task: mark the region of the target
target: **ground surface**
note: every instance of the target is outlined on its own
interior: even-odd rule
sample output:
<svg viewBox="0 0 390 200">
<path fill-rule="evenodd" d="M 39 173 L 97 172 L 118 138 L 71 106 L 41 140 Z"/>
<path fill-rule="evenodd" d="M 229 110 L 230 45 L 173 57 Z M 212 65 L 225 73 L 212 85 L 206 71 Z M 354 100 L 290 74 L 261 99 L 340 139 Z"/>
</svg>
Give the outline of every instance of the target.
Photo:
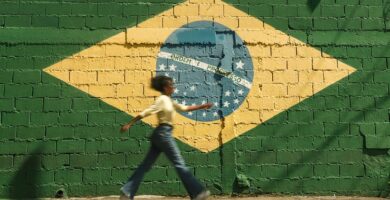
<svg viewBox="0 0 390 200">
<path fill-rule="evenodd" d="M 218 196 L 210 197 L 209 200 L 264 200 L 382 200 L 386 198 L 368 197 L 354 197 L 332 196 L 279 196 L 269 196 L 263 195 L 265 196 L 251 197 L 228 197 Z M 145 200 L 171 200 L 169 199 L 176 200 L 188 200 L 189 198 L 172 197 L 152 196 L 138 196 L 134 199 Z M 69 198 L 69 200 L 118 200 L 120 196 L 106 196 L 108 197 L 104 197 L 82 198 Z"/>
</svg>

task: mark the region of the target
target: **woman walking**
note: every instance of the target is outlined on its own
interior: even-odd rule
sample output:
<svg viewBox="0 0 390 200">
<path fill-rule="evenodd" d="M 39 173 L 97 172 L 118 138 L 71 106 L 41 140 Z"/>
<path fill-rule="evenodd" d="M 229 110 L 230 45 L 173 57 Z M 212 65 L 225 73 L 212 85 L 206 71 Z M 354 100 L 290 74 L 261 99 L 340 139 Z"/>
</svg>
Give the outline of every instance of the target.
<svg viewBox="0 0 390 200">
<path fill-rule="evenodd" d="M 162 151 L 172 163 L 191 199 L 194 200 L 205 200 L 210 194 L 210 192 L 204 188 L 188 169 L 181 155 L 177 145 L 172 135 L 173 126 L 171 125 L 176 111 L 191 111 L 210 108 L 213 105 L 211 103 L 195 106 L 185 106 L 172 101 L 171 96 L 174 92 L 175 89 L 172 78 L 165 76 L 158 76 L 153 78 L 152 79 L 152 88 L 162 93 L 156 100 L 155 103 L 146 109 L 128 123 L 122 126 L 121 131 L 124 132 L 131 128 L 132 125 L 141 119 L 152 114 L 157 114 L 159 125 L 154 130 L 151 137 L 151 145 L 148 153 L 142 163 L 141 163 L 125 185 L 120 189 L 123 194 L 121 195 L 130 199 L 134 199 L 135 194 L 145 174 L 151 167 Z"/>
</svg>

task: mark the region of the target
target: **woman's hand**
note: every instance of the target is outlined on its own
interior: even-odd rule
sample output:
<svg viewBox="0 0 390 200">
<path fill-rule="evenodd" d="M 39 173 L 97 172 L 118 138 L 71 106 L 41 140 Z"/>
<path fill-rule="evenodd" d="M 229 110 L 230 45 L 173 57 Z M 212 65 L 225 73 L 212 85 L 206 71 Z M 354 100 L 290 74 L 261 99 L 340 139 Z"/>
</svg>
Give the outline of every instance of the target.
<svg viewBox="0 0 390 200">
<path fill-rule="evenodd" d="M 206 104 L 191 106 L 188 107 L 187 112 L 198 110 L 204 109 L 208 109 L 212 107 L 214 105 L 211 103 L 206 103 Z"/>
<path fill-rule="evenodd" d="M 122 133 L 126 132 L 127 131 L 131 128 L 132 124 L 126 124 L 122 126 L 120 130 Z"/>
<path fill-rule="evenodd" d="M 141 119 L 143 118 L 139 115 L 138 115 L 134 118 L 128 123 L 122 126 L 120 130 L 122 133 L 128 131 L 132 126 L 134 124 Z"/>
<path fill-rule="evenodd" d="M 208 109 L 212 107 L 214 105 L 211 103 L 207 103 L 202 105 L 203 109 Z"/>
</svg>

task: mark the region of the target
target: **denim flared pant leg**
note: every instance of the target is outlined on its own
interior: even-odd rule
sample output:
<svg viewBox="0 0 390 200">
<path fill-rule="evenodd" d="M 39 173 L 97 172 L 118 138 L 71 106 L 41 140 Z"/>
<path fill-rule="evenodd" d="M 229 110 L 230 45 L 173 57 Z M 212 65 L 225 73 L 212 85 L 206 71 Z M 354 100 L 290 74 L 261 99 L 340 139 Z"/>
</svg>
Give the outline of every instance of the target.
<svg viewBox="0 0 390 200">
<path fill-rule="evenodd" d="M 127 193 L 130 194 L 130 199 L 133 199 L 146 172 L 149 171 L 153 164 L 161 153 L 162 152 L 153 145 L 152 144 L 146 156 L 143 161 L 137 168 L 134 172 L 132 176 L 129 178 L 127 183 L 123 186 L 123 190 Z"/>
<path fill-rule="evenodd" d="M 131 199 L 135 195 L 144 175 L 151 167 L 162 151 L 173 164 L 184 186 L 191 198 L 193 198 L 204 190 L 204 188 L 196 178 L 192 174 L 185 164 L 184 160 L 181 155 L 180 151 L 172 135 L 172 127 L 163 125 L 164 126 L 158 126 L 154 131 L 151 138 L 151 146 L 144 160 L 129 179 L 127 183 L 123 187 L 125 191 L 131 194 Z"/>
</svg>

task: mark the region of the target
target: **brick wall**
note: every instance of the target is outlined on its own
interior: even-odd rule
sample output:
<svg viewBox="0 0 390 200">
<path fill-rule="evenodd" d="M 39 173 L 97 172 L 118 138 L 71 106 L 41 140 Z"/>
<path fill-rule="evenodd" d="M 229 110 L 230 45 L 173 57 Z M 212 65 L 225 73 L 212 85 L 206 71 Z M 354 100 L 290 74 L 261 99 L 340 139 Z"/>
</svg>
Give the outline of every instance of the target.
<svg viewBox="0 0 390 200">
<path fill-rule="evenodd" d="M 211 124 L 188 121 L 187 125 L 178 125 L 176 136 L 184 157 L 194 174 L 215 194 L 245 193 L 254 194 L 266 193 L 388 196 L 390 135 L 388 131 L 389 123 L 390 36 L 390 2 L 386 0 L 230 0 L 222 2 L 211 0 L 192 0 L 188 1 L 160 0 L 127 1 L 21 0 L 20 1 L 0 1 L 0 197 L 16 198 L 53 196 L 58 189 L 64 188 L 70 196 L 89 196 L 118 194 L 119 188 L 143 158 L 149 146 L 148 137 L 152 129 L 153 119 L 138 124 L 128 133 L 120 135 L 118 127 L 147 105 L 153 102 L 156 93 L 150 91 L 147 79 L 156 73 L 156 57 L 165 40 L 175 28 L 192 21 L 201 20 L 217 21 L 236 31 L 250 51 L 254 67 L 254 83 L 251 90 L 258 91 L 243 101 L 244 108 Z M 139 194 L 184 195 L 185 191 L 169 161 L 163 155 L 147 175 L 140 189 Z M 199 43 L 195 54 L 214 57 L 218 49 L 212 45 Z M 311 89 L 293 88 L 303 80 L 311 80 Z M 329 60 L 328 64 L 315 63 L 322 59 Z M 160 26 L 149 22 L 161 19 Z M 357 71 L 341 70 L 347 66 Z M 205 133 L 208 138 L 196 138 Z M 199 34 L 196 41 L 205 39 Z M 258 31 L 254 34 L 245 34 L 250 31 Z M 212 95 L 207 90 L 203 96 Z M 213 137 L 210 132 L 217 130 Z"/>
</svg>

